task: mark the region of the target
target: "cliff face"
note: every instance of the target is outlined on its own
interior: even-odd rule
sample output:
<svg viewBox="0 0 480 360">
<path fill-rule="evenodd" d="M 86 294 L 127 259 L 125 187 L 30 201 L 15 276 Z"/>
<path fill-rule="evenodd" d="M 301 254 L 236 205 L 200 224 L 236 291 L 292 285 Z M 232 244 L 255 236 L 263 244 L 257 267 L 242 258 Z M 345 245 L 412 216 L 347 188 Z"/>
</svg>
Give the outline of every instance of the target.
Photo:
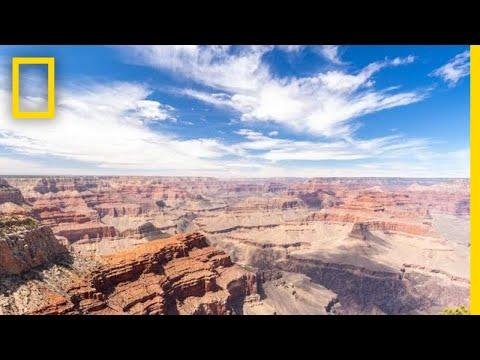
<svg viewBox="0 0 480 360">
<path fill-rule="evenodd" d="M 43 226 L 39 227 L 33 219 L 25 217 L 0 217 L 0 275 L 4 275 L 19 274 L 32 268 L 46 264 L 52 261 L 59 255 L 66 252 L 68 250 L 57 241 L 50 228 Z"/>
<path fill-rule="evenodd" d="M 180 235 L 163 240 L 156 240 L 113 255 L 101 257 L 95 265 L 83 269 L 75 263 L 70 267 L 73 271 L 57 266 L 52 270 L 46 270 L 42 276 L 43 282 L 26 282 L 19 286 L 17 291 L 22 291 L 22 287 L 28 287 L 31 294 L 40 294 L 36 299 L 22 297 L 21 304 L 10 304 L 9 308 L 24 309 L 24 313 L 37 314 L 220 314 L 229 314 L 240 313 L 244 299 L 257 292 L 255 275 L 232 263 L 228 255 L 209 246 L 204 236 L 198 233 Z M 2 303 L 0 294 L 0 314 L 2 311 Z M 10 296 L 11 302 L 16 296 Z"/>
<path fill-rule="evenodd" d="M 0 178 L 0 204 L 8 203 L 12 203 L 18 205 L 24 204 L 25 200 L 19 190 L 9 185 L 9 183 L 5 180 Z"/>
<path fill-rule="evenodd" d="M 322 261 L 291 256 L 277 263 L 278 267 L 286 271 L 303 273 L 316 282 L 335 292 L 343 308 L 343 313 L 402 314 L 429 313 L 438 313 L 438 310 L 449 306 L 460 306 L 469 300 L 469 280 L 452 276 L 437 269 L 431 269 L 424 267 L 417 267 L 406 264 L 400 269 L 373 270 L 362 267 L 338 263 L 329 263 Z"/>
<path fill-rule="evenodd" d="M 3 295 L 12 293 L 12 287 L 0 279 L 0 313 L 118 313 L 141 314 L 241 313 L 241 303 L 255 291 L 254 275 L 233 264 L 225 254 L 206 245 L 200 234 L 164 240 L 171 235 L 199 231 L 208 236 L 209 242 L 231 255 L 233 260 L 256 270 L 282 272 L 282 279 L 266 280 L 262 292 L 272 307 L 266 313 L 324 313 L 337 299 L 347 313 L 371 313 L 435 312 L 438 307 L 468 304 L 469 252 L 469 181 L 441 179 L 320 178 L 316 179 L 235 179 L 227 181 L 211 178 L 143 177 L 8 177 L 8 183 L 0 180 L 0 215 L 32 217 L 38 221 L 38 229 L 30 229 L 32 244 L 25 244 L 26 235 L 19 240 L 4 240 L 2 248 L 5 277 L 16 278 L 17 289 L 25 289 L 18 297 Z M 35 246 L 48 248 L 41 238 L 52 238 L 49 227 L 56 237 L 68 245 L 72 252 L 66 254 L 68 267 L 53 261 L 54 256 L 43 255 Z M 80 264 L 90 255 L 96 258 L 88 269 Z M 32 274 L 41 274 L 41 278 L 31 281 Z M 2 308 L 2 297 L 9 305 Z M 37 265 L 46 265 L 29 271 Z"/>
<path fill-rule="evenodd" d="M 350 236 L 361 239 L 365 240 L 368 235 L 371 231 L 397 232 L 414 235 L 425 236 L 431 235 L 435 235 L 432 229 L 428 226 L 420 224 L 404 223 L 388 221 L 368 221 L 364 222 L 358 222 L 354 223 Z"/>
</svg>

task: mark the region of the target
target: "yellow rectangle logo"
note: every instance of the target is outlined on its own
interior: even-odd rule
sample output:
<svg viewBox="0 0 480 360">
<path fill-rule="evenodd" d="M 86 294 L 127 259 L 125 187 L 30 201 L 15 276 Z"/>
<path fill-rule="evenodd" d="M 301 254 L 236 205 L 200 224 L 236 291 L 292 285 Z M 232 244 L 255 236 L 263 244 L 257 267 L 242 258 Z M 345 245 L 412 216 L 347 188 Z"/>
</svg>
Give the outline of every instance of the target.
<svg viewBox="0 0 480 360">
<path fill-rule="evenodd" d="M 55 115 L 55 59 L 52 57 L 12 57 L 12 117 L 18 119 L 53 119 Z M 47 65 L 48 76 L 47 95 L 47 111 L 21 111 L 20 106 L 20 65 Z"/>
</svg>

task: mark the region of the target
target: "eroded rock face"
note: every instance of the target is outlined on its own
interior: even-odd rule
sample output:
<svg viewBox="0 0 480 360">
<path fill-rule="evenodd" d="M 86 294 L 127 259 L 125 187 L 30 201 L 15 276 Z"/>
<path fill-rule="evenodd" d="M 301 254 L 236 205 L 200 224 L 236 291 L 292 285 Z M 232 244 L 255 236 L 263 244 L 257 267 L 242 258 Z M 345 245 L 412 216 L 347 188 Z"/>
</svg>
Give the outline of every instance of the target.
<svg viewBox="0 0 480 360">
<path fill-rule="evenodd" d="M 469 296 L 469 281 L 434 269 L 413 266 L 406 264 L 398 270 L 392 269 L 385 269 L 373 270 L 363 267 L 338 263 L 329 263 L 322 261 L 292 256 L 278 262 L 279 269 L 303 273 L 314 281 L 319 283 L 338 294 L 338 299 L 342 306 L 342 312 L 354 314 L 359 312 L 377 314 L 438 313 L 440 309 L 450 306 L 460 306 L 466 302 Z"/>
<path fill-rule="evenodd" d="M 35 220 L 27 217 L 0 217 L 0 276 L 5 275 L 20 274 L 33 268 L 47 264 L 55 260 L 56 257 L 67 252 L 66 247 L 59 243 L 53 234 L 50 228 L 43 226 L 39 226 Z"/>
<path fill-rule="evenodd" d="M 132 313 L 241 313 L 240 307 L 226 300 L 229 296 L 242 298 L 251 280 L 238 266 L 223 264 L 213 270 L 202 267 L 210 261 L 191 260 L 210 247 L 200 247 L 158 266 L 162 273 L 143 269 L 138 276 L 118 268 L 127 280 L 103 285 L 97 272 L 101 268 L 110 273 L 105 264 L 106 258 L 178 233 L 202 232 L 213 246 L 228 253 L 233 261 L 256 271 L 282 271 L 299 275 L 299 279 L 266 281 L 263 296 L 278 297 L 271 302 L 264 298 L 265 308 L 255 307 L 270 313 L 324 313 L 326 308 L 338 308 L 347 313 L 435 313 L 440 306 L 468 305 L 469 253 L 469 179 L 323 178 L 219 179 L 203 177 L 8 177 L 8 194 L 22 192 L 26 204 L 0 203 L 0 214 L 30 216 L 38 220 L 40 225 L 50 227 L 57 238 L 67 244 L 73 252 L 100 257 L 102 261 L 77 279 L 81 285 L 74 291 L 67 286 L 58 291 L 55 284 L 37 292 L 52 295 L 44 311 L 93 313 L 114 311 Z M 192 274 L 188 273 L 188 261 L 204 263 Z M 144 294 L 145 285 L 161 295 Z M 20 305 L 18 312 L 31 311 L 31 307 Z M 315 297 L 323 298 L 320 302 L 310 300 Z M 287 307 L 286 299 L 295 301 Z"/>
<path fill-rule="evenodd" d="M 12 203 L 17 205 L 21 205 L 25 203 L 25 199 L 23 198 L 22 194 L 19 189 L 16 188 L 9 185 L 9 183 L 5 180 L 0 178 L 0 204 L 8 203 Z"/>
<path fill-rule="evenodd" d="M 204 236 L 198 233 L 193 233 L 150 242 L 116 254 L 99 258 L 96 264 L 88 269 L 78 269 L 73 272 L 57 269 L 60 276 L 40 283 L 30 282 L 22 286 L 30 286 L 30 293 L 42 294 L 29 304 L 16 305 L 9 307 L 28 309 L 26 313 L 37 314 L 217 314 L 233 314 L 238 312 L 245 298 L 257 292 L 255 275 L 232 263 L 228 255 L 209 246 Z M 75 264 L 70 267 L 75 269 Z M 43 276 L 48 279 L 48 275 Z"/>
<path fill-rule="evenodd" d="M 113 226 L 109 226 L 101 223 L 95 222 L 84 222 L 86 223 L 74 224 L 70 224 L 66 225 L 64 224 L 54 227 L 55 233 L 60 236 L 67 238 L 71 242 L 81 242 L 79 241 L 88 242 L 98 240 L 105 238 L 109 238 L 114 237 L 117 233 L 116 229 Z"/>
<path fill-rule="evenodd" d="M 435 234 L 431 227 L 422 224 L 394 222 L 392 221 L 367 221 L 365 222 L 358 222 L 354 223 L 350 236 L 365 240 L 369 237 L 371 237 L 371 231 L 394 232 L 405 233 L 405 234 L 425 236 L 431 235 L 435 236 Z"/>
</svg>

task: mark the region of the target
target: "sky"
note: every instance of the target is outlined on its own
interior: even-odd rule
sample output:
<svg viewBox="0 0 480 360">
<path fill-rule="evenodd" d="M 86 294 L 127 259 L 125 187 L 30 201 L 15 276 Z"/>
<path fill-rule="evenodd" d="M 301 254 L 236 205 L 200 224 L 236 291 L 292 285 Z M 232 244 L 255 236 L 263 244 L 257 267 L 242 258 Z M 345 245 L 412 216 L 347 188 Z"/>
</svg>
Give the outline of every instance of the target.
<svg viewBox="0 0 480 360">
<path fill-rule="evenodd" d="M 0 46 L 0 175 L 124 175 L 246 177 L 469 177 L 469 46 L 342 46 L 329 45 L 221 46 L 183 46 Z M 52 120 L 31 120 L 13 119 L 11 115 L 11 58 L 17 56 L 55 56 L 56 94 L 56 117 Z M 46 97 L 46 65 L 21 65 L 21 110 L 39 110 L 44 109 Z"/>
</svg>

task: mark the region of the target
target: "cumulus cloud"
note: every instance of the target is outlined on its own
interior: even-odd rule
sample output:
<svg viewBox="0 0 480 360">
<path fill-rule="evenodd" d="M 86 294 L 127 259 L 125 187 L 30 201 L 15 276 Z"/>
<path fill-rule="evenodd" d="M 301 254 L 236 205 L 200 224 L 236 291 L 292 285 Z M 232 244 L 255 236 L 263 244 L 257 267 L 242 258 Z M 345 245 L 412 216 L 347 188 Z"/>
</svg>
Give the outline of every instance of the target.
<svg viewBox="0 0 480 360">
<path fill-rule="evenodd" d="M 439 77 L 448 84 L 449 87 L 454 87 L 458 82 L 462 78 L 469 75 L 469 71 L 470 63 L 469 61 L 470 55 L 468 50 L 457 55 L 446 64 L 438 68 L 431 73 L 431 76 L 435 76 Z"/>
<path fill-rule="evenodd" d="M 171 120 L 176 121 L 174 114 L 175 109 L 171 106 L 162 104 L 157 101 L 149 100 L 138 100 L 135 107 L 132 111 L 135 112 L 138 117 L 146 120 L 147 121 L 158 121 Z"/>
<path fill-rule="evenodd" d="M 337 137 L 342 136 L 351 136 L 354 128 L 352 121 L 360 116 L 386 109 L 410 104 L 420 101 L 426 96 L 425 92 L 416 90 L 400 92 L 395 89 L 375 89 L 373 76 L 385 67 L 403 65 L 413 62 L 415 57 L 398 58 L 371 63 L 355 73 L 342 70 L 331 70 L 306 77 L 279 78 L 274 75 L 262 59 L 264 54 L 272 50 L 270 46 L 249 46 L 233 50 L 227 46 L 142 46 L 130 48 L 130 54 L 135 62 L 178 73 L 199 85 L 208 87 L 211 89 L 189 87 L 178 92 L 216 106 L 230 108 L 240 113 L 240 119 L 245 122 L 274 122 L 298 132 L 303 132 L 319 136 Z M 336 59 L 332 56 L 338 53 L 338 49 L 326 48 L 331 59 Z"/>
</svg>

